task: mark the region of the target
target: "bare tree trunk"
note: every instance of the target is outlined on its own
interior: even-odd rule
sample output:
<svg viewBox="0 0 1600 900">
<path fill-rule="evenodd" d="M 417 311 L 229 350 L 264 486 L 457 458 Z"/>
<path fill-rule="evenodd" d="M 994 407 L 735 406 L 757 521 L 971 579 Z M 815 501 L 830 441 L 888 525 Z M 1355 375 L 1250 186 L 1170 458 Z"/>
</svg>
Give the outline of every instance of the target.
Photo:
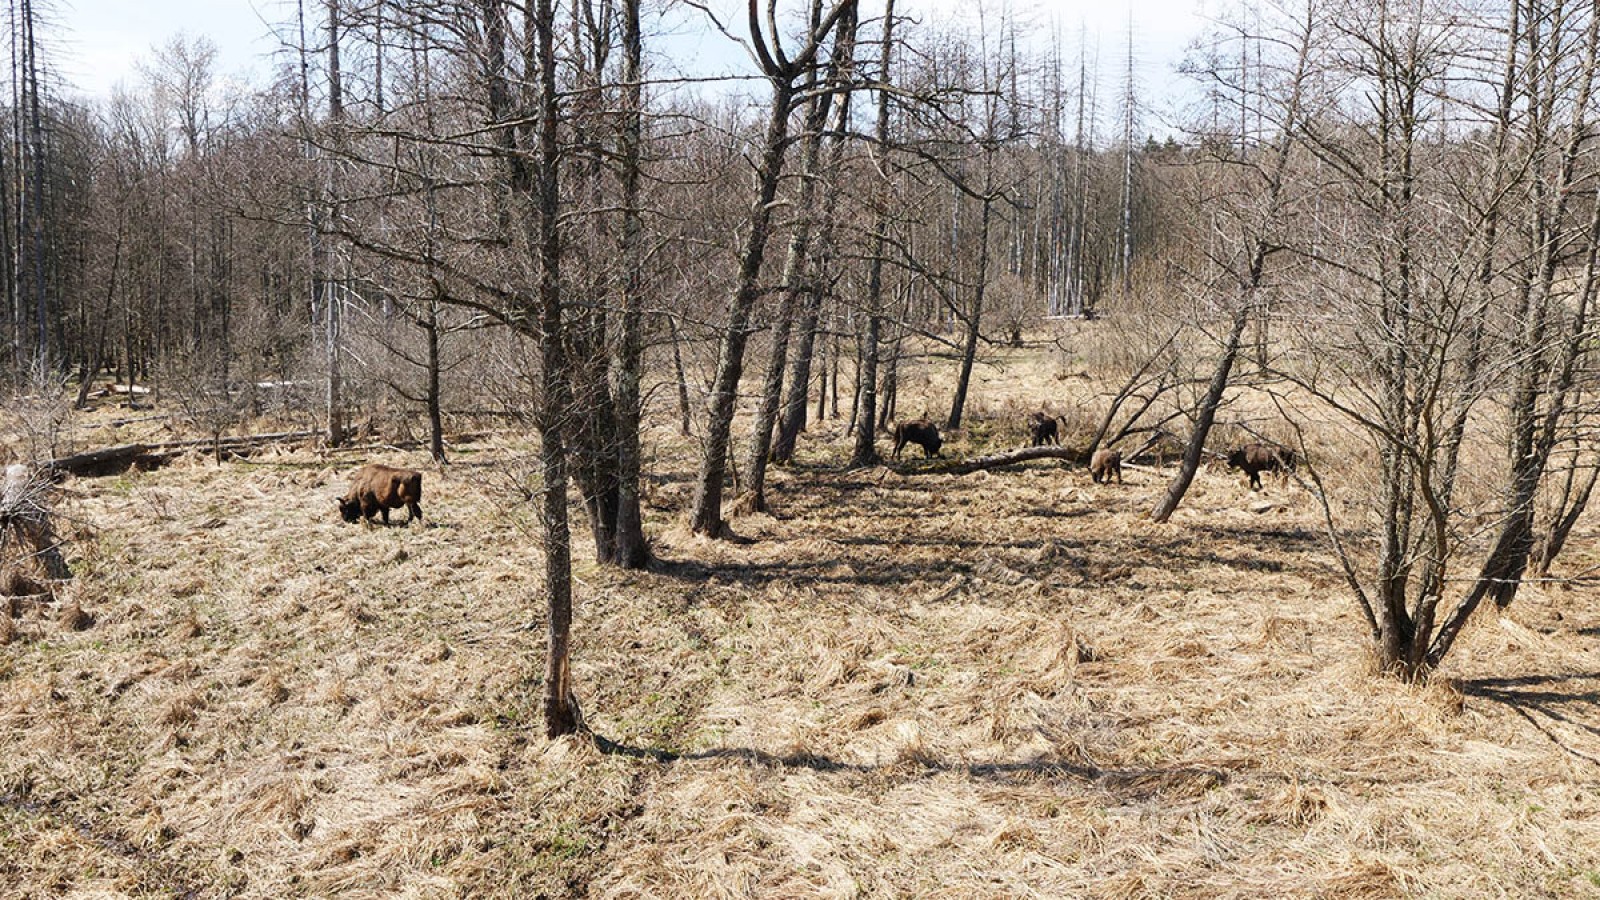
<svg viewBox="0 0 1600 900">
<path fill-rule="evenodd" d="M 622 190 L 622 307 L 613 361 L 617 426 L 618 499 L 613 563 L 623 568 L 642 569 L 650 562 L 649 546 L 643 532 L 640 492 L 642 453 L 641 447 L 643 342 L 643 228 L 640 204 L 640 186 L 643 132 L 642 117 L 642 45 L 640 21 L 640 0 L 622 0 L 622 15 L 624 119 L 619 140 Z"/>
<path fill-rule="evenodd" d="M 972 301 L 966 316 L 967 328 L 963 343 L 963 351 L 960 370 L 947 426 L 951 431 L 960 428 L 978 344 L 981 336 L 981 323 L 986 290 L 987 272 L 990 258 L 989 241 L 992 210 L 994 200 L 986 177 L 985 194 L 981 199 L 981 213 L 979 235 L 978 263 Z M 986 169 L 992 167 L 992 161 L 986 160 Z"/>
<path fill-rule="evenodd" d="M 879 460 L 875 444 L 878 409 L 878 362 L 881 322 L 883 257 L 887 240 L 890 192 L 880 185 L 880 196 L 873 232 L 869 242 L 867 292 L 864 312 L 867 319 L 857 380 L 858 404 L 853 421 L 855 440 L 850 463 L 851 468 L 875 465 Z M 889 140 L 889 85 L 892 56 L 895 0 L 886 0 L 878 73 L 880 86 L 875 134 L 875 145 L 881 157 L 887 157 Z M 880 158 L 880 166 L 886 168 L 884 160 Z"/>
<path fill-rule="evenodd" d="M 1240 303 L 1235 311 L 1231 329 L 1199 409 L 1194 430 L 1187 446 L 1178 472 L 1162 499 L 1150 516 L 1154 522 L 1166 522 L 1182 501 L 1200 465 L 1205 445 L 1230 378 L 1245 327 L 1249 320 L 1250 304 Z"/>
<path fill-rule="evenodd" d="M 776 51 L 776 34 L 770 48 L 762 34 L 756 0 L 749 0 L 749 15 L 752 40 L 772 88 L 768 120 L 755 179 L 755 201 L 748 212 L 746 239 L 740 254 L 739 273 L 728 306 L 728 318 L 720 345 L 718 363 L 708 404 L 707 435 L 699 469 L 690 525 L 694 532 L 720 538 L 726 531 L 722 503 L 730 434 L 753 306 L 759 294 L 758 281 L 768 242 L 772 211 L 788 145 L 788 120 L 797 92 L 796 79 L 811 67 L 822 39 L 846 13 L 853 15 L 856 0 L 838 0 L 822 22 L 808 34 L 806 47 L 790 62 Z"/>
<path fill-rule="evenodd" d="M 538 282 L 542 392 L 540 413 L 543 515 L 545 535 L 545 586 L 549 619 L 544 711 L 546 735 L 552 739 L 585 728 L 571 683 L 570 636 L 572 617 L 571 541 L 567 505 L 569 479 L 564 427 L 571 408 L 568 362 L 564 354 L 560 274 L 562 247 L 559 219 L 560 190 L 558 177 L 561 154 L 557 131 L 561 111 L 556 76 L 557 64 L 554 47 L 555 16 L 551 0 L 539 0 L 525 8 L 538 74 L 537 219 Z"/>
<path fill-rule="evenodd" d="M 758 280 L 765 253 L 773 203 L 781 173 L 787 141 L 788 117 L 795 91 L 792 81 L 772 78 L 773 93 L 764 147 L 757 171 L 756 199 L 749 213 L 737 284 L 729 305 L 729 315 L 720 346 L 718 363 L 707 411 L 707 431 L 691 518 L 691 530 L 714 538 L 723 536 L 727 527 L 721 512 L 729 439 L 752 309 L 758 294 Z"/>
<path fill-rule="evenodd" d="M 337 190 L 332 176 L 333 170 L 329 161 L 327 192 L 320 214 L 321 225 L 313 230 L 313 292 L 322 307 L 324 331 L 324 347 L 327 370 L 326 415 L 326 443 L 330 446 L 341 446 L 346 439 L 342 377 L 342 305 L 344 300 L 328 275 L 331 268 L 326 241 L 319 231 L 336 227 L 337 209 Z M 340 0 L 326 0 L 328 39 L 327 55 L 330 126 L 340 129 L 343 116 L 343 99 L 339 49 L 340 43 Z"/>
<path fill-rule="evenodd" d="M 794 207 L 798 212 L 789 243 L 780 286 L 782 294 L 773 328 L 772 348 L 746 462 L 746 495 L 750 509 L 760 512 L 768 510 L 764 492 L 766 471 L 771 452 L 773 430 L 779 408 L 796 303 L 806 290 L 802 282 L 806 270 L 812 226 L 821 142 L 833 94 L 826 90 L 809 99 L 801 143 L 800 184 Z M 840 45 L 837 41 L 826 81 L 831 86 L 837 86 L 841 70 Z M 811 28 L 815 29 L 820 21 L 822 9 L 820 0 L 813 0 L 811 8 Z M 813 71 L 806 80 L 805 92 L 814 92 L 818 80 Z"/>
<path fill-rule="evenodd" d="M 1559 513 L 1539 549 L 1534 570 L 1541 576 L 1548 575 L 1554 560 L 1564 548 L 1574 527 L 1586 508 L 1600 475 L 1600 465 L 1592 465 L 1589 469 L 1588 476 L 1573 496 L 1571 472 L 1564 491 Z"/>
<path fill-rule="evenodd" d="M 681 346 L 682 340 L 674 318 L 669 313 L 666 317 L 669 330 L 679 404 L 680 420 L 680 434 L 685 437 L 690 436 L 692 423 L 691 408 L 686 372 L 682 361 Z"/>
<path fill-rule="evenodd" d="M 435 463 L 445 465 L 448 461 L 444 447 L 442 416 L 441 379 L 441 362 L 439 338 L 441 308 L 437 296 L 430 299 L 430 311 L 423 324 L 426 340 L 427 355 L 426 360 L 426 401 L 430 433 L 430 454 Z"/>
</svg>

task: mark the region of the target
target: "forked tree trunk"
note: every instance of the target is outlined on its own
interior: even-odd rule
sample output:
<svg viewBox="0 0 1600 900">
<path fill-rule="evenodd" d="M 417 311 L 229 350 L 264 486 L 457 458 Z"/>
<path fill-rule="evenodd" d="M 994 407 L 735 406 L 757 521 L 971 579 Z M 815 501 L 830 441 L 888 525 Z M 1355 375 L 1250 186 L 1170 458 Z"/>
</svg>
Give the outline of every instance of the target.
<svg viewBox="0 0 1600 900">
<path fill-rule="evenodd" d="M 797 213 L 783 269 L 779 307 L 773 327 L 772 348 L 746 461 L 746 497 L 750 509 L 759 512 L 767 511 L 764 488 L 767 467 L 771 454 L 773 429 L 778 415 L 796 304 L 805 292 L 803 280 L 809 253 L 816 188 L 820 177 L 818 167 L 822 137 L 833 95 L 829 90 L 812 97 L 808 103 L 803 134 L 801 138 L 800 184 L 794 207 Z M 840 45 L 836 42 L 834 55 L 826 80 L 829 85 L 837 86 L 841 67 L 839 56 Z M 821 0 L 812 0 L 811 28 L 816 29 L 821 17 Z M 807 79 L 805 91 L 814 91 L 818 81 L 814 74 Z"/>
<path fill-rule="evenodd" d="M 1211 435 L 1211 427 L 1217 421 L 1217 409 L 1221 407 L 1223 394 L 1228 388 L 1228 380 L 1233 371 L 1233 363 L 1239 356 L 1239 343 L 1250 320 L 1250 307 L 1248 303 L 1240 303 L 1233 315 L 1233 326 L 1222 348 L 1222 356 L 1217 359 L 1217 368 L 1212 373 L 1194 423 L 1194 433 L 1189 436 L 1189 444 L 1183 449 L 1183 460 L 1178 467 L 1178 474 L 1174 476 L 1150 517 L 1152 521 L 1164 522 L 1170 519 L 1189 490 L 1206 449 L 1206 441 Z"/>
<path fill-rule="evenodd" d="M 728 316 L 720 345 L 717 367 L 708 401 L 707 432 L 700 463 L 690 523 L 692 531 L 712 537 L 723 537 L 727 531 L 722 511 L 730 433 L 754 304 L 760 292 L 759 279 L 768 241 L 773 208 L 789 142 L 788 129 L 790 115 L 797 93 L 796 80 L 811 68 L 822 40 L 846 14 L 853 14 L 855 0 L 839 0 L 807 38 L 806 47 L 789 62 L 763 39 L 757 2 L 751 0 L 748 7 L 752 41 L 772 88 L 769 116 L 755 177 L 755 197 L 747 216 L 746 235 L 739 259 L 739 271 L 728 305 Z"/>
<path fill-rule="evenodd" d="M 789 111 L 796 91 L 791 79 L 772 78 L 773 91 L 765 140 L 757 171 L 756 197 L 748 215 L 746 240 L 742 251 L 738 280 L 729 304 L 728 319 L 720 345 L 718 362 L 707 410 L 707 433 L 702 454 L 690 524 L 693 531 L 715 538 L 724 536 L 726 525 L 721 513 L 729 442 L 751 313 L 759 291 L 758 279 L 765 254 L 773 204 L 781 174 L 787 144 Z"/>
</svg>

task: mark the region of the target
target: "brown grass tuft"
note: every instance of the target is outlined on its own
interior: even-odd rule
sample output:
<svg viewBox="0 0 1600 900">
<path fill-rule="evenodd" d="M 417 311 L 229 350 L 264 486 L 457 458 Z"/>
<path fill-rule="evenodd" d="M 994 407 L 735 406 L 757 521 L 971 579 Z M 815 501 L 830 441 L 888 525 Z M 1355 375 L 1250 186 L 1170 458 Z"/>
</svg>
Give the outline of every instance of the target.
<svg viewBox="0 0 1600 900">
<path fill-rule="evenodd" d="M 60 606 L 56 616 L 56 621 L 60 628 L 67 631 L 84 631 L 94 626 L 96 620 L 94 616 L 87 611 L 83 610 L 76 599 L 69 599 Z"/>
</svg>

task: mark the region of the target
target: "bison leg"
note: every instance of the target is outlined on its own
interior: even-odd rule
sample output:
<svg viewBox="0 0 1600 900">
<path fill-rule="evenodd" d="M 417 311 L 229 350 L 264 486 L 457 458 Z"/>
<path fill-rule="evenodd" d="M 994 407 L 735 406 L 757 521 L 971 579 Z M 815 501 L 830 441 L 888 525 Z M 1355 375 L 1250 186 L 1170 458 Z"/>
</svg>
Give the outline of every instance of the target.
<svg viewBox="0 0 1600 900">
<path fill-rule="evenodd" d="M 407 502 L 408 514 L 407 526 L 414 520 L 419 520 L 423 517 L 419 502 L 413 500 Z"/>
</svg>

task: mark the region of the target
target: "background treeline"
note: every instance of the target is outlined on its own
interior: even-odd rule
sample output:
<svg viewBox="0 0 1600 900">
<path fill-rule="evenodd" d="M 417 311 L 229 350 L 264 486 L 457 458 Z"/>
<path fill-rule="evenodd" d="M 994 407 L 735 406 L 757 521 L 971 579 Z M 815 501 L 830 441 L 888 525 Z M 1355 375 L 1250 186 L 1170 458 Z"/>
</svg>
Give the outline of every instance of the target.
<svg viewBox="0 0 1600 900">
<path fill-rule="evenodd" d="M 698 21 L 743 40 L 751 79 L 702 91 L 669 64 L 660 13 L 633 0 L 328 1 L 298 5 L 277 83 L 223 97 L 204 43 L 174 42 L 138 86 L 91 110 L 59 102 L 40 87 L 29 29 L 20 29 L 4 159 L 5 375 L 27 392 L 67 373 L 154 389 L 215 430 L 256 412 L 312 419 L 337 444 L 361 423 L 416 423 L 442 461 L 449 415 L 501 416 L 537 428 L 552 638 L 547 717 L 553 733 L 576 726 L 563 660 L 570 593 L 569 486 L 580 494 L 599 559 L 632 568 L 651 563 L 639 509 L 643 426 L 670 421 L 694 435 L 699 457 L 690 524 L 711 537 L 727 534 L 723 498 L 735 460 L 752 507 L 762 507 L 765 465 L 790 459 L 811 411 L 846 419 L 857 438 L 852 463 L 874 462 L 873 424 L 903 417 L 896 378 L 906 354 L 937 352 L 958 376 L 942 425 L 960 427 L 975 362 L 989 342 L 1016 342 L 1041 316 L 1106 314 L 1074 351 L 1112 384 L 1091 425 L 1093 446 L 1170 430 L 1187 450 L 1155 518 L 1165 520 L 1180 503 L 1220 418 L 1296 446 L 1384 669 L 1412 676 L 1431 670 L 1484 599 L 1507 603 L 1529 570 L 1548 570 L 1593 488 L 1591 317 L 1600 222 L 1592 158 L 1597 19 L 1591 6 L 1552 0 L 1243 4 L 1190 54 L 1195 106 L 1184 140 L 1146 139 L 1131 69 L 1107 76 L 1032 23 L 988 13 L 958 24 L 849 0 L 697 10 Z"/>
<path fill-rule="evenodd" d="M 247 412 L 269 408 L 295 385 L 325 406 L 328 310 L 340 320 L 343 427 L 376 414 L 425 429 L 427 280 L 418 247 L 433 239 L 444 253 L 475 245 L 478 257 L 462 261 L 493 279 L 496 223 L 481 222 L 493 167 L 485 4 L 380 4 L 305 2 L 281 33 L 304 41 L 281 52 L 276 83 L 248 89 L 222 79 L 214 48 L 203 38 L 178 37 L 152 52 L 139 77 L 102 101 L 70 101 L 53 89 L 47 48 L 36 81 L 20 68 L 3 116 L 3 312 L 0 375 L 15 386 L 30 386 L 42 375 L 101 376 L 165 393 L 225 395 Z M 1125 267 L 1122 233 L 1126 195 L 1122 89 L 1075 57 L 1023 58 L 1011 22 L 986 35 L 906 24 L 899 39 L 927 49 L 893 63 L 907 98 L 892 104 L 893 130 L 927 158 L 894 160 L 899 193 L 889 295 L 894 319 L 917 331 L 957 332 L 970 298 L 982 209 L 963 181 L 988 164 L 998 204 L 989 224 L 992 337 L 1007 338 L 1040 315 L 1090 311 L 1118 289 Z M 766 99 L 759 77 L 712 89 L 687 90 L 645 37 L 642 80 L 651 346 L 679 340 L 686 365 L 714 350 L 727 264 L 746 202 L 749 148 L 760 142 Z M 467 388 L 517 377 L 517 351 L 503 319 L 469 305 L 500 306 L 479 284 L 461 284 L 439 312 L 443 413 L 504 413 L 507 399 Z M 864 227 L 873 111 L 857 98 L 829 137 L 837 176 L 815 199 L 854 243 Z M 578 117 L 614 114 L 575 80 L 597 77 L 614 89 L 618 53 L 600 50 L 607 71 L 586 75 L 569 10 L 559 3 L 560 86 L 577 141 Z M 1132 244 L 1140 253 L 1155 241 L 1152 161 L 1171 155 L 1141 135 L 1132 150 Z M 852 297 L 825 292 L 817 318 L 827 338 L 854 342 Z M 859 250 L 836 254 L 831 281 L 857 285 L 865 270 Z M 507 65 L 518 65 L 522 13 L 505 14 Z M 984 127 L 993 129 L 994 158 L 984 162 L 970 152 Z M 785 203 L 799 190 L 795 150 L 780 183 Z M 30 61 L 23 4 L 14 17 L 19 58 Z M 772 224 L 781 241 L 803 212 L 784 208 Z M 876 48 L 865 34 L 855 49 L 863 70 L 875 65 Z M 764 296 L 753 325 L 763 329 L 772 313 Z M 859 89 L 878 74 L 861 70 L 847 87 Z M 982 111 L 985 90 L 999 94 L 998 110 Z M 40 25 L 42 47 L 65 27 Z"/>
</svg>

